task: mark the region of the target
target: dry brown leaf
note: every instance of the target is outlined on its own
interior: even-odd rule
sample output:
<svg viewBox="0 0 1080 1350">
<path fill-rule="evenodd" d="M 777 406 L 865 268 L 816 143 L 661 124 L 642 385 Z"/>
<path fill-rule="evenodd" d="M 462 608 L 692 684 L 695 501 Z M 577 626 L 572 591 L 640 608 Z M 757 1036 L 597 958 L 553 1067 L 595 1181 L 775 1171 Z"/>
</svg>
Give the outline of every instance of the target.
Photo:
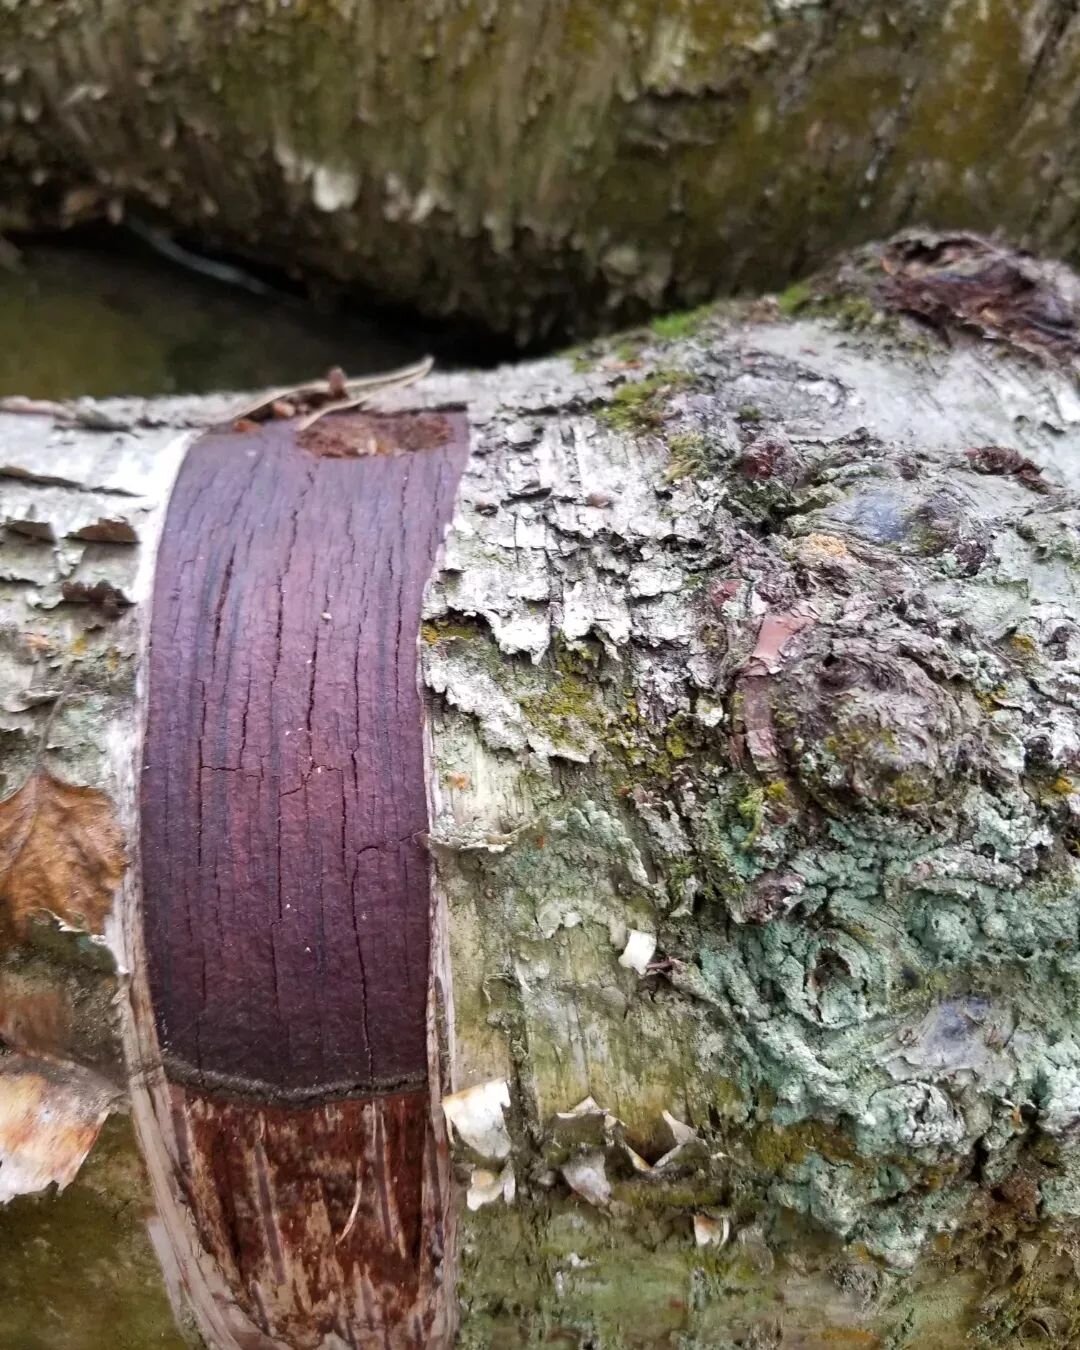
<svg viewBox="0 0 1080 1350">
<path fill-rule="evenodd" d="M 95 789 L 67 784 L 41 769 L 13 794 L 0 803 L 0 929 L 21 933 L 34 913 L 50 912 L 71 928 L 100 934 L 125 867 L 123 839 L 109 798 Z"/>
<path fill-rule="evenodd" d="M 113 1103 L 115 1089 L 90 1071 L 72 1065 L 60 1066 L 17 1054 L 0 1058 L 0 1207 L 19 1195 L 37 1193 L 54 1184 L 62 1191 L 76 1176 L 99 1133 Z"/>
<path fill-rule="evenodd" d="M 230 420 L 234 423 L 259 423 L 276 418 L 289 418 L 302 413 L 306 415 L 300 429 L 311 425 L 326 413 L 346 410 L 362 406 L 374 395 L 390 389 L 404 387 L 424 378 L 433 369 L 433 358 L 426 357 L 418 362 L 392 370 L 349 380 L 339 367 L 334 367 L 324 380 L 267 392 L 257 400 L 235 411 Z"/>
</svg>

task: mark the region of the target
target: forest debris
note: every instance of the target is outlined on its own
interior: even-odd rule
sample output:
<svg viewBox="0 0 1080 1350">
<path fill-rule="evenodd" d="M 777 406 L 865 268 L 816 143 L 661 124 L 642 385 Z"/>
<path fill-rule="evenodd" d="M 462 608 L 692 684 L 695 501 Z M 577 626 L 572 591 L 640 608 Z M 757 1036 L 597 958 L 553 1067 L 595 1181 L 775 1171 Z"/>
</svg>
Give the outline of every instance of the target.
<svg viewBox="0 0 1080 1350">
<path fill-rule="evenodd" d="M 763 924 L 779 916 L 786 916 L 798 903 L 805 886 L 805 880 L 795 872 L 766 871 L 762 873 L 749 884 L 740 900 L 734 903 L 735 915 L 738 922 Z"/>
<path fill-rule="evenodd" d="M 763 676 L 745 675 L 739 683 L 739 691 L 742 695 L 742 730 L 746 751 L 759 773 L 770 777 L 779 772 L 781 765 L 780 751 L 772 716 L 772 708 Z"/>
<path fill-rule="evenodd" d="M 817 622 L 819 616 L 811 606 L 799 604 L 789 610 L 766 611 L 761 618 L 754 648 L 738 681 L 738 689 L 742 702 L 742 737 L 746 751 L 759 773 L 768 776 L 776 774 L 781 766 L 780 748 L 777 739 L 769 690 L 770 677 L 782 670 L 788 643 L 802 631 Z"/>
<path fill-rule="evenodd" d="M 121 609 L 129 607 L 133 603 L 123 590 L 102 579 L 92 584 L 78 580 L 62 582 L 60 589 L 60 594 L 63 601 L 69 603 L 86 604 L 99 609 L 108 617 L 115 617 Z"/>
<path fill-rule="evenodd" d="M 653 1166 L 653 1170 L 657 1171 L 689 1164 L 698 1165 L 706 1161 L 708 1157 L 708 1147 L 694 1129 L 676 1118 L 666 1108 L 661 1114 L 672 1135 L 674 1143 L 672 1148 L 659 1158 Z"/>
<path fill-rule="evenodd" d="M 475 852 L 497 855 L 504 853 L 518 844 L 542 822 L 539 817 L 533 817 L 509 831 L 494 832 L 480 823 L 471 822 L 460 827 L 453 825 L 437 833 L 431 832 L 423 839 L 432 850 L 442 849 L 453 854 Z"/>
<path fill-rule="evenodd" d="M 893 241 L 884 248 L 880 263 L 888 278 L 882 291 L 886 304 L 918 316 L 939 327 L 957 325 L 975 329 L 985 338 L 1005 341 L 1030 353 L 1075 363 L 1080 351 L 1077 316 L 1080 305 L 1080 282 L 1064 265 L 1038 259 L 970 233 L 934 234 L 911 232 Z"/>
<path fill-rule="evenodd" d="M 676 1145 L 683 1144 L 698 1140 L 698 1135 L 693 1128 L 680 1121 L 665 1109 L 661 1115 L 671 1131 Z"/>
<path fill-rule="evenodd" d="M 790 440 L 783 432 L 772 432 L 755 436 L 736 458 L 734 464 L 743 477 L 753 482 L 777 481 L 787 486 L 792 486 L 799 480 L 801 465 Z"/>
<path fill-rule="evenodd" d="M 51 400 L 34 399 L 20 395 L 0 397 L 0 413 L 48 416 L 56 418 L 63 418 L 67 412 L 66 404 Z"/>
<path fill-rule="evenodd" d="M 33 478 L 8 474 L 4 485 L 2 521 L 8 530 L 35 540 L 52 543 L 67 539 L 93 543 L 130 544 L 137 542 L 134 511 L 117 512 L 112 490 L 74 490 L 58 485 L 37 486 Z"/>
<path fill-rule="evenodd" d="M 974 470 L 983 474 L 1015 477 L 1034 491 L 1049 492 L 1049 485 L 1042 479 L 1042 467 L 1013 448 L 994 446 L 985 446 L 967 449 L 965 455 Z"/>
<path fill-rule="evenodd" d="M 556 1116 L 557 1120 L 568 1120 L 597 1115 L 609 1122 L 616 1122 L 616 1118 L 599 1105 L 591 1095 L 581 1100 L 576 1106 L 565 1112 L 558 1112 Z"/>
<path fill-rule="evenodd" d="M 562 1146 L 595 1146 L 610 1144 L 613 1130 L 619 1122 L 590 1096 L 569 1111 L 555 1113 L 551 1131 Z"/>
<path fill-rule="evenodd" d="M 40 768 L 13 794 L 0 802 L 0 931 L 9 928 L 20 934 L 34 914 L 48 912 L 72 930 L 101 934 L 125 867 L 123 841 L 110 800 L 96 789 L 66 784 Z"/>
<path fill-rule="evenodd" d="M 756 644 L 748 663 L 749 674 L 775 674 L 781 669 L 784 648 L 789 640 L 815 621 L 816 615 L 793 608 L 791 612 L 772 612 L 764 614 L 759 629 Z"/>
<path fill-rule="evenodd" d="M 466 1195 L 466 1203 L 469 1210 L 474 1211 L 501 1198 L 508 1205 L 513 1204 L 516 1196 L 516 1180 L 512 1165 L 509 1163 L 498 1173 L 479 1167 L 473 1169 Z"/>
<path fill-rule="evenodd" d="M 381 415 L 373 413 L 340 421 L 324 420 L 315 425 L 319 418 L 308 419 L 300 425 L 297 443 L 310 452 L 322 458 L 360 458 L 378 455 L 396 455 L 408 452 L 438 449 L 448 443 L 452 435 L 449 420 L 441 413 L 410 412 L 404 415 L 398 414 Z M 325 411 L 343 411 L 362 406 L 366 400 L 362 399 L 335 407 L 328 407 Z"/>
<path fill-rule="evenodd" d="M 442 1102 L 444 1113 L 448 1123 L 466 1145 L 483 1158 L 502 1160 L 510 1154 L 511 1143 L 504 1119 L 504 1109 L 510 1106 L 509 1088 L 506 1079 L 493 1079 L 445 1096 Z"/>
<path fill-rule="evenodd" d="M 656 1162 L 651 1164 L 622 1139 L 622 1149 L 636 1172 L 643 1175 L 653 1175 L 666 1169 L 689 1164 L 699 1165 L 708 1160 L 708 1150 L 705 1143 L 694 1129 L 678 1119 L 665 1109 L 662 1116 L 673 1137 L 673 1147 L 663 1154 Z"/>
<path fill-rule="evenodd" d="M 631 929 L 628 934 L 625 947 L 618 959 L 619 966 L 634 970 L 640 977 L 644 977 L 657 948 L 657 941 L 654 935 L 639 930 Z"/>
<path fill-rule="evenodd" d="M 63 691 L 59 688 L 27 688 L 5 696 L 0 703 L 0 708 L 5 712 L 13 714 L 25 712 L 37 707 L 42 707 L 56 702 L 62 695 Z"/>
<path fill-rule="evenodd" d="M 231 419 L 234 426 L 301 417 L 300 430 L 305 430 L 326 414 L 361 407 L 372 396 L 387 389 L 404 387 L 424 378 L 433 369 L 434 359 L 427 356 L 420 361 L 385 372 L 349 380 L 339 367 L 332 368 L 324 379 L 299 386 L 271 391 L 233 413 Z"/>
<path fill-rule="evenodd" d="M 731 1231 L 731 1220 L 725 1215 L 717 1218 L 704 1214 L 694 1214 L 693 1221 L 695 1242 L 698 1247 L 714 1246 L 720 1248 L 724 1247 L 730 1239 Z"/>
<path fill-rule="evenodd" d="M 611 1198 L 611 1186 L 606 1176 L 606 1166 L 604 1154 L 598 1150 L 593 1150 L 568 1160 L 560 1169 L 564 1178 L 573 1191 L 590 1204 L 598 1208 L 606 1208 Z"/>
<path fill-rule="evenodd" d="M 0 413 L 52 417 L 60 426 L 96 431 L 126 432 L 132 430 L 130 422 L 113 418 L 100 408 L 91 406 L 82 407 L 72 403 L 35 399 L 16 395 L 0 398 Z"/>
<path fill-rule="evenodd" d="M 635 1171 L 642 1174 L 649 1174 L 654 1170 L 652 1165 L 629 1145 L 624 1142 L 623 1147 L 625 1153 Z"/>
<path fill-rule="evenodd" d="M 90 542 L 121 544 L 137 544 L 138 537 L 130 522 L 123 517 L 101 517 L 69 532 L 68 537 Z"/>
<path fill-rule="evenodd" d="M 74 1066 L 59 1066 L 29 1057 L 15 1054 L 0 1057 L 0 1206 L 20 1195 L 38 1193 L 55 1184 L 61 1191 L 75 1178 L 111 1109 L 115 1090 L 91 1072 Z"/>
</svg>

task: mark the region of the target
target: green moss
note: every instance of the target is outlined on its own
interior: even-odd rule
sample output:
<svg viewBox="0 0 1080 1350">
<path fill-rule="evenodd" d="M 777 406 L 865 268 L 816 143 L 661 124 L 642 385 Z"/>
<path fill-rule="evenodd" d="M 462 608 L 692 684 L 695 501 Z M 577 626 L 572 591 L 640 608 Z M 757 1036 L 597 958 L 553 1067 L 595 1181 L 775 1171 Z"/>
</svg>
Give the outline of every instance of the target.
<svg viewBox="0 0 1080 1350">
<path fill-rule="evenodd" d="M 576 344 L 554 353 L 558 358 L 569 361 L 575 374 L 583 374 L 592 371 L 596 365 L 599 350 L 597 344 L 589 342 Z"/>
<path fill-rule="evenodd" d="M 1040 1180 L 1057 1172 L 1058 1161 L 1050 1158 L 1043 1165 L 1038 1147 L 1025 1153 L 1019 1166 L 991 1191 L 983 1190 L 975 1195 L 962 1223 L 952 1232 L 940 1234 L 935 1243 L 938 1279 L 947 1279 L 950 1271 L 978 1271 L 981 1286 L 976 1303 L 977 1315 L 969 1344 L 1003 1350 L 1029 1346 L 1073 1346 L 1080 1343 L 1080 1289 L 1075 1278 L 1076 1253 L 1080 1247 L 1080 1227 L 1074 1223 L 1055 1224 L 1040 1217 Z"/>
<path fill-rule="evenodd" d="M 647 343 L 647 335 L 643 332 L 630 332 L 623 335 L 615 341 L 612 350 L 615 356 L 621 361 L 628 363 L 633 363 L 638 361 Z"/>
<path fill-rule="evenodd" d="M 691 378 L 687 372 L 678 370 L 662 370 L 644 379 L 623 384 L 614 391 L 611 403 L 600 411 L 600 418 L 615 429 L 626 432 L 640 432 L 653 429 L 663 422 L 664 402 L 667 395 L 689 383 Z"/>
<path fill-rule="evenodd" d="M 670 460 L 664 474 L 666 482 L 675 482 L 687 477 L 700 475 L 709 465 L 708 442 L 705 436 L 698 432 L 678 432 L 669 437 L 667 443 L 670 456 Z"/>
<path fill-rule="evenodd" d="M 485 631 L 479 622 L 456 621 L 440 618 L 423 623 L 420 632 L 422 641 L 430 645 L 447 640 L 469 640 L 486 636 Z"/>
<path fill-rule="evenodd" d="M 567 719 L 576 719 L 597 730 L 607 725 L 608 715 L 597 693 L 596 687 L 577 674 L 567 673 L 539 693 L 526 695 L 520 700 L 522 708 L 539 729 L 557 732 L 564 731 Z"/>
<path fill-rule="evenodd" d="M 859 1161 L 854 1142 L 846 1133 L 836 1127 L 812 1120 L 785 1127 L 779 1127 L 770 1122 L 765 1122 L 754 1131 L 749 1142 L 751 1155 L 762 1172 L 770 1176 L 782 1173 L 785 1168 L 801 1163 L 813 1152 L 831 1162 L 853 1164 Z M 880 1160 L 876 1159 L 864 1165 L 875 1168 Z"/>
<path fill-rule="evenodd" d="M 897 773 L 882 788 L 878 802 L 887 809 L 905 810 L 931 802 L 941 795 L 941 784 L 928 775 L 909 770 Z"/>
<path fill-rule="evenodd" d="M 755 787 L 735 805 L 739 815 L 749 829 L 742 843 L 742 849 L 750 849 L 760 833 L 765 817 L 765 801 L 764 790 L 760 787 Z"/>
<path fill-rule="evenodd" d="M 674 760 L 685 759 L 689 752 L 685 738 L 678 731 L 674 731 L 665 736 L 665 745 L 668 755 Z"/>
<path fill-rule="evenodd" d="M 797 314 L 809 304 L 814 294 L 813 287 L 809 281 L 803 280 L 792 284 L 777 296 L 777 304 L 781 313 L 787 317 L 791 317 Z"/>
<path fill-rule="evenodd" d="M 96 1144 L 75 1181 L 63 1193 L 19 1198 L 0 1210 L 0 1346 L 16 1350 L 178 1350 L 191 1343 L 178 1333 L 145 1225 L 151 1206 L 149 1191 L 128 1118 L 116 1114 L 107 1121 Z"/>
<path fill-rule="evenodd" d="M 1001 127 L 1011 124 L 1031 96 L 1029 59 L 1025 47 L 1025 12 L 1008 5 L 983 5 L 977 0 L 958 0 L 938 56 L 942 77 L 921 80 L 899 140 L 879 187 L 886 195 L 896 190 L 896 181 L 918 163 L 935 166 L 923 180 L 922 194 L 933 193 L 936 216 L 943 221 L 963 219 L 968 228 L 987 229 L 1003 224 L 1016 205 L 1015 186 L 1030 170 L 1033 141 L 1025 134 L 1003 140 Z M 1076 81 L 1072 62 L 1061 62 L 1040 85 L 1039 97 L 1049 109 Z M 995 165 L 995 172 L 980 176 L 974 195 L 970 174 L 958 170 L 959 166 Z"/>
<path fill-rule="evenodd" d="M 600 643 L 594 639 L 586 639 L 571 644 L 564 640 L 560 634 L 556 634 L 552 644 L 553 658 L 558 669 L 564 674 L 578 676 L 587 679 L 594 679 L 603 657 L 603 649 Z"/>
<path fill-rule="evenodd" d="M 650 326 L 653 333 L 664 340 L 676 340 L 689 338 L 697 334 L 712 315 L 713 309 L 711 305 L 705 305 L 688 310 L 661 316 L 653 320 Z"/>
<path fill-rule="evenodd" d="M 721 1117 L 741 1121 L 747 1116 L 747 1100 L 739 1086 L 733 1079 L 717 1077 L 710 1080 L 711 1101 L 714 1109 Z"/>
<path fill-rule="evenodd" d="M 822 306 L 822 317 L 830 318 L 848 330 L 857 331 L 880 324 L 883 318 L 882 312 L 871 299 L 863 295 L 854 294 L 837 296 Z"/>
</svg>

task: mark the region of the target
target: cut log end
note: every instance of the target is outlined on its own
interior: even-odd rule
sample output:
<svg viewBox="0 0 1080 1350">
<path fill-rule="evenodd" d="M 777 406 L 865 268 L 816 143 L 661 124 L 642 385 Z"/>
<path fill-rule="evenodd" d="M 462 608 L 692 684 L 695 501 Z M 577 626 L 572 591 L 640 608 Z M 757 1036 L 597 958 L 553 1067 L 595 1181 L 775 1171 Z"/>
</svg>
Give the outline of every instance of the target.
<svg viewBox="0 0 1080 1350">
<path fill-rule="evenodd" d="M 315 1348 L 328 1344 L 420 1347 L 439 1343 L 446 1294 L 438 1134 L 427 1077 L 431 899 L 423 715 L 418 686 L 417 651 L 422 597 L 452 506 L 468 447 L 460 414 L 392 417 L 337 416 L 303 428 L 284 418 L 205 436 L 186 455 L 168 508 L 157 560 L 150 639 L 147 720 L 140 775 L 143 915 L 150 1005 L 169 1090 L 173 1155 L 202 1253 L 219 1271 L 247 1327 L 237 1344 Z"/>
</svg>

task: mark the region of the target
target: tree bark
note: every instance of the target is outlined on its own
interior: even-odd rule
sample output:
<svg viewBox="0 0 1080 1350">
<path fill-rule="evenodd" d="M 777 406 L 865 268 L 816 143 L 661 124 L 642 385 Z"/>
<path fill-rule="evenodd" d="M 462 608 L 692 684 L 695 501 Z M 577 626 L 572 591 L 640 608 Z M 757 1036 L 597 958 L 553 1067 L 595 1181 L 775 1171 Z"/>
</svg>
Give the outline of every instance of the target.
<svg viewBox="0 0 1080 1350">
<path fill-rule="evenodd" d="M 1076 377 L 1080 285 L 1071 274 L 965 238 L 912 238 L 861 254 L 822 282 L 778 300 L 726 305 L 563 358 L 482 375 L 437 376 L 300 432 L 296 418 L 236 423 L 231 399 L 108 402 L 1 412 L 4 789 L 0 810 L 0 1345 L 67 1350 L 183 1344 L 335 1350 L 341 1345 L 848 1346 L 1077 1345 L 1080 1197 L 1080 920 L 1080 471 Z M 231 680 L 270 661 L 257 630 L 230 637 L 230 614 L 263 615 L 256 554 L 240 568 L 208 550 L 256 548 L 242 512 L 291 492 L 287 456 L 258 489 L 266 446 L 286 441 L 377 493 L 379 481 L 443 446 L 457 417 L 469 441 L 449 529 L 416 618 L 426 748 L 424 841 L 432 861 L 426 1077 L 430 1164 L 423 1233 L 435 1234 L 439 1314 L 420 1331 L 347 1283 L 341 1245 L 368 1212 L 367 1166 L 384 1146 L 400 1078 L 290 1099 L 239 1082 L 225 1012 L 185 1048 L 160 973 L 196 939 L 225 951 L 202 1003 L 228 985 L 237 1037 L 256 1022 L 258 911 L 245 950 L 222 907 L 264 855 L 213 819 L 247 790 L 234 784 L 217 807 L 213 774 L 242 776 L 260 734 L 259 693 L 235 720 Z M 299 769 L 335 771 L 328 711 L 409 699 L 409 684 L 384 684 L 335 698 L 334 623 L 371 630 L 348 616 L 355 585 L 308 615 L 317 658 Z M 176 700 L 212 667 L 223 682 L 199 746 L 201 833 L 185 855 L 180 829 L 192 802 L 156 780 L 194 752 L 155 731 L 155 691 Z M 190 491 L 201 458 L 253 478 L 229 529 L 203 530 Z M 162 859 L 218 880 L 198 914 L 162 933 L 153 927 L 174 882 Z M 293 848 L 333 876 L 330 839 L 347 815 L 312 796 Z M 281 1008 L 280 1054 L 256 1062 L 284 1093 L 310 1082 L 296 1023 Z M 297 508 L 296 531 L 350 577 L 331 549 L 376 527 L 314 527 Z M 199 594 L 217 617 L 174 649 L 161 646 Z M 393 772 L 365 771 L 396 803 L 409 774 L 387 729 Z M 288 1227 L 300 1157 L 322 1189 L 301 1194 L 306 1229 Z M 284 660 L 304 606 L 276 619 Z M 197 509 L 225 510 L 223 476 Z M 331 1006 L 297 982 L 288 997 Z M 163 820 L 175 839 L 146 850 Z M 316 1082 L 353 1071 L 335 1059 Z M 211 1082 L 214 1055 L 234 1077 Z"/>
<path fill-rule="evenodd" d="M 29 1 L 0 12 L 0 231 L 123 214 L 170 223 L 188 236 L 259 259 L 335 277 L 431 314 L 467 316 L 525 341 L 699 302 L 730 288 L 774 288 L 845 247 L 913 222 L 1007 231 L 1022 243 L 1075 258 L 1078 245 L 1075 93 L 1080 62 L 1080 15 L 1071 0 L 962 0 L 910 4 L 671 0 L 514 0 L 266 4 L 255 0 L 149 0 L 136 12 L 114 0 Z"/>
</svg>

